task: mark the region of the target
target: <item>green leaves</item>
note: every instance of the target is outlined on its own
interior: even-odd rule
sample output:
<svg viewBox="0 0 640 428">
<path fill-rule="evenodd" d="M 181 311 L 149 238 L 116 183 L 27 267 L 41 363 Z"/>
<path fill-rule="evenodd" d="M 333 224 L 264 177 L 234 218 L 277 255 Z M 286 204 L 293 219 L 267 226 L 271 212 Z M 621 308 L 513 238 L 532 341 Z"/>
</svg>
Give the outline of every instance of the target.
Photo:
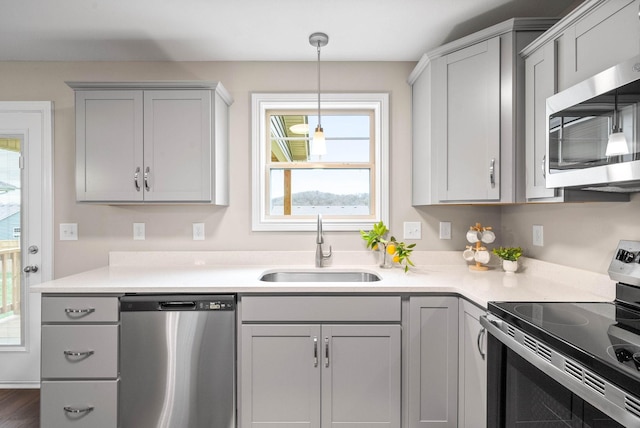
<svg viewBox="0 0 640 428">
<path fill-rule="evenodd" d="M 361 236 L 366 242 L 367 249 L 378 250 L 378 245 L 381 244 L 386 248 L 381 249 L 385 252 L 388 248 L 390 254 L 393 255 L 393 262 L 403 264 L 405 273 L 409 271 L 409 266 L 415 266 L 410 259 L 411 252 L 416 245 L 415 243 L 408 245 L 398 240 L 392 235 L 388 241 L 384 238 L 388 234 L 389 230 L 385 224 L 381 221 L 378 223 L 374 223 L 372 231 L 360 231 Z"/>
<path fill-rule="evenodd" d="M 513 261 L 517 261 L 522 255 L 522 248 L 518 247 L 498 247 L 500 248 L 495 248 L 491 251 L 499 257 L 504 260 Z"/>
</svg>

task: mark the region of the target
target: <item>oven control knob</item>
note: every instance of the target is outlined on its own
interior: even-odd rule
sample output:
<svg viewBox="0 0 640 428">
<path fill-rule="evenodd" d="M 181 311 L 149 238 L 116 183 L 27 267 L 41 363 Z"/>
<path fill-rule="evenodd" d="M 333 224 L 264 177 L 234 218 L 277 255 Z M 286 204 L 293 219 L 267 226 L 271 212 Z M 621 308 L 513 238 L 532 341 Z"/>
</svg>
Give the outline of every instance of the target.
<svg viewBox="0 0 640 428">
<path fill-rule="evenodd" d="M 629 252 L 623 249 L 619 249 L 616 255 L 616 260 L 622 261 L 624 262 Z"/>
</svg>

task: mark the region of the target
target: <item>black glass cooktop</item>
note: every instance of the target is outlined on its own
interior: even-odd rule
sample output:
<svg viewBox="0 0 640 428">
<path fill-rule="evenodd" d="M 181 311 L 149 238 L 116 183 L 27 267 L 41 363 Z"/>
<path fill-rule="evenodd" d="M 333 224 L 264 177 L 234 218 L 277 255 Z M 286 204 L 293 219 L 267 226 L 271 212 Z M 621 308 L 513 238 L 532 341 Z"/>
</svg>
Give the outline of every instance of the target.
<svg viewBox="0 0 640 428">
<path fill-rule="evenodd" d="M 636 396 L 640 396 L 640 311 L 615 302 L 580 303 L 548 302 L 490 302 L 488 310 L 502 319 L 577 361 L 597 374 L 617 384 Z"/>
</svg>

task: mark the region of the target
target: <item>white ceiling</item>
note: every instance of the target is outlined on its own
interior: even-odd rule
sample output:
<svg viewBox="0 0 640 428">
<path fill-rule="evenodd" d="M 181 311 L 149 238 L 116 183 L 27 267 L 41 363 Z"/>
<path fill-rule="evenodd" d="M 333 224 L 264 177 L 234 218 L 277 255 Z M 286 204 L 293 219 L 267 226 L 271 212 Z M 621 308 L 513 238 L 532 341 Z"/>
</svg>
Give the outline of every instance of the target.
<svg viewBox="0 0 640 428">
<path fill-rule="evenodd" d="M 0 0 L 0 60 L 45 60 L 50 61 L 121 60 L 220 61 L 243 60 L 316 60 L 316 50 L 308 44 L 308 36 L 315 31 L 326 32 L 330 38 L 328 46 L 322 49 L 322 59 L 340 61 L 417 61 L 423 53 L 438 46 L 512 17 L 561 16 L 583 0 Z"/>
</svg>

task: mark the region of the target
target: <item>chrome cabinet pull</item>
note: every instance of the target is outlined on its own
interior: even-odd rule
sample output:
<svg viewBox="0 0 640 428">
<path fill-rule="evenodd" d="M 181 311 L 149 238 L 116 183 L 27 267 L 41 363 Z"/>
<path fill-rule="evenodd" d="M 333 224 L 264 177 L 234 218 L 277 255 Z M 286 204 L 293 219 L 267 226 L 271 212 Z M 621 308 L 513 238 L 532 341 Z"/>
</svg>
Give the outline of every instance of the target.
<svg viewBox="0 0 640 428">
<path fill-rule="evenodd" d="M 546 156 L 547 155 L 543 156 L 541 165 L 543 178 L 547 179 L 546 178 Z"/>
<path fill-rule="evenodd" d="M 63 408 L 65 412 L 74 414 L 87 413 L 88 413 L 94 410 L 94 406 L 90 406 L 83 408 L 76 408 L 69 406 L 68 406 L 63 407 Z"/>
<path fill-rule="evenodd" d="M 95 312 L 95 308 L 76 309 L 70 308 L 65 308 L 65 313 L 70 314 L 89 314 Z"/>
<path fill-rule="evenodd" d="M 325 367 L 328 368 L 329 366 L 329 338 L 327 337 L 325 337 Z"/>
<path fill-rule="evenodd" d="M 146 191 L 150 191 L 150 167 L 147 166 L 144 173 L 144 183 L 145 189 Z"/>
<path fill-rule="evenodd" d="M 37 265 L 30 265 L 32 266 L 27 266 L 22 270 L 26 273 L 34 273 L 38 272 L 39 268 Z"/>
<path fill-rule="evenodd" d="M 86 351 L 75 351 L 65 350 L 63 352 L 65 356 L 76 357 L 88 357 L 96 353 L 92 350 Z"/>
<path fill-rule="evenodd" d="M 140 192 L 141 188 L 139 183 L 139 179 L 140 167 L 137 167 L 134 174 L 134 184 L 136 191 Z"/>
<path fill-rule="evenodd" d="M 486 329 L 482 328 L 479 332 L 477 338 L 477 347 L 483 361 L 484 359 L 485 361 L 486 355 L 482 349 L 482 342 L 483 338 L 486 333 Z"/>
<path fill-rule="evenodd" d="M 318 338 L 314 336 L 313 340 L 314 344 L 314 349 L 313 353 L 314 357 L 314 367 L 318 367 Z"/>
<path fill-rule="evenodd" d="M 490 183 L 492 187 L 495 186 L 495 158 L 492 158 L 490 164 L 489 173 Z"/>
</svg>

